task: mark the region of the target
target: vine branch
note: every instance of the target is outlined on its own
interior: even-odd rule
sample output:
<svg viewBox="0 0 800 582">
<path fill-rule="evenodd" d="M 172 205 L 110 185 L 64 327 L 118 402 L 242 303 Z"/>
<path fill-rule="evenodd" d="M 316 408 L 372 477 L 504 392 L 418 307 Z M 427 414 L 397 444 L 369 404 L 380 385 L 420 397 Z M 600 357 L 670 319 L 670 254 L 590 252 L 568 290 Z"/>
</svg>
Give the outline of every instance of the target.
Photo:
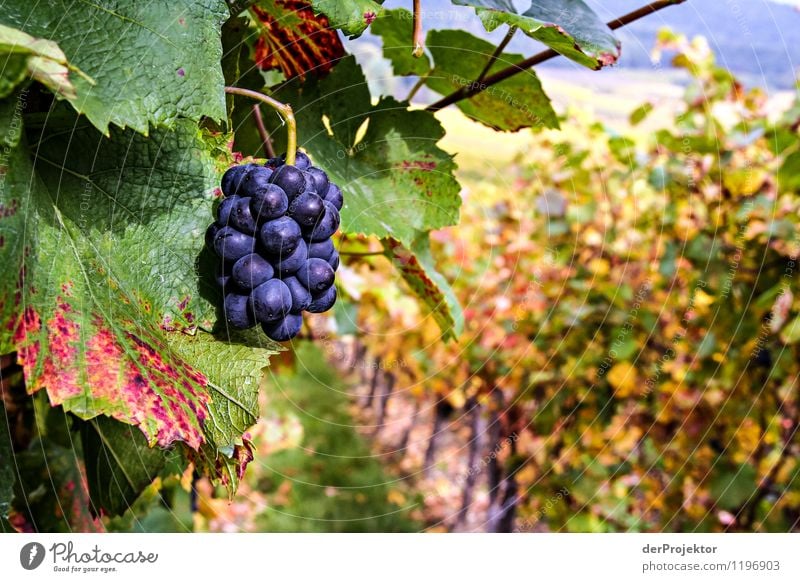
<svg viewBox="0 0 800 582">
<path fill-rule="evenodd" d="M 484 68 L 478 76 L 475 83 L 479 83 L 483 81 L 491 68 L 511 40 L 518 29 L 518 26 L 511 26 L 503 40 L 499 43 L 486 64 Z"/>
<path fill-rule="evenodd" d="M 271 158 L 275 157 L 275 152 L 273 147 L 271 138 L 265 126 L 260 109 L 259 103 L 253 104 L 253 112 L 257 128 L 261 138 L 266 155 Z"/>
<path fill-rule="evenodd" d="M 386 253 L 383 251 L 355 252 L 343 251 L 339 251 L 339 256 L 356 257 L 364 257 L 384 255 Z"/>
<path fill-rule="evenodd" d="M 559 53 L 552 49 L 548 49 L 501 70 L 496 73 L 487 77 L 481 81 L 470 83 L 427 107 L 426 110 L 434 112 L 454 103 L 471 97 L 487 89 L 492 86 L 543 62 L 559 56 Z M 606 24 L 613 30 L 620 28 L 669 6 L 680 4 L 687 0 L 657 0 L 610 21 Z"/>
<path fill-rule="evenodd" d="M 296 157 L 297 143 L 297 127 L 295 118 L 291 106 L 278 101 L 271 97 L 259 92 L 243 88 L 229 86 L 224 88 L 226 93 L 247 97 L 261 102 L 276 110 L 281 116 L 287 127 L 287 140 L 286 165 L 294 165 Z"/>
<path fill-rule="evenodd" d="M 422 19 L 421 0 L 413 0 L 413 47 L 412 55 L 417 58 L 421 57 L 424 52 L 424 41 L 422 23 Z"/>
<path fill-rule="evenodd" d="M 426 81 L 429 76 L 429 72 L 425 74 L 420 76 L 416 83 L 414 84 L 405 100 L 410 102 L 411 100 L 424 85 Z"/>
</svg>

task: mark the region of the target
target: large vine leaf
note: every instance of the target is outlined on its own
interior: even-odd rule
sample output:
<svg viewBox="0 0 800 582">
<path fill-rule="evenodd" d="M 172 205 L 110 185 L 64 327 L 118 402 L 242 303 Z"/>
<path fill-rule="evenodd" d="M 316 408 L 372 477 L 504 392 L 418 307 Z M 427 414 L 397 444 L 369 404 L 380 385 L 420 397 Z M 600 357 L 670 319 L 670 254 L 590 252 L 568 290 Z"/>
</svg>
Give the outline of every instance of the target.
<svg viewBox="0 0 800 582">
<path fill-rule="evenodd" d="M 276 98 L 292 104 L 297 118 L 299 143 L 311 152 L 316 163 L 324 168 L 345 193 L 345 205 L 342 212 L 342 230 L 346 233 L 393 237 L 410 246 L 420 233 L 457 223 L 461 201 L 460 188 L 453 174 L 456 166 L 451 156 L 435 144 L 444 136 L 444 130 L 432 114 L 425 111 L 410 111 L 407 104 L 385 97 L 373 106 L 364 76 L 353 57 L 346 57 L 325 79 L 313 84 L 289 83 L 276 93 Z M 282 137 L 285 132 L 275 127 L 271 134 Z M 361 127 L 364 139 L 357 139 Z"/>
<path fill-rule="evenodd" d="M 7 97 L 24 78 L 29 77 L 40 82 L 55 93 L 71 99 L 76 97 L 75 89 L 69 79 L 70 66 L 57 43 L 48 40 L 35 38 L 17 29 L 0 24 L 0 60 L 3 64 L 0 74 L 0 99 Z"/>
<path fill-rule="evenodd" d="M 85 419 L 104 414 L 140 427 L 151 445 L 182 441 L 195 450 L 204 442 L 202 423 L 208 416 L 209 395 L 206 378 L 169 348 L 166 331 L 212 324 L 215 309 L 199 295 L 203 287 L 194 268 L 208 220 L 216 171 L 206 145 L 193 124 L 180 122 L 175 131 L 155 131 L 149 140 L 132 132 L 113 131 L 111 138 L 103 138 L 91 125 L 71 115 L 54 112 L 34 145 L 36 173 L 18 145 L 12 159 L 10 187 L 0 192 L 0 204 L 7 209 L 0 221 L 0 238 L 17 241 L 17 253 L 25 258 L 23 270 L 3 270 L 0 303 L 16 305 L 14 342 L 30 393 L 45 389 L 52 405 L 59 405 Z M 11 280 L 21 283 L 21 291 L 10 296 Z"/>
<path fill-rule="evenodd" d="M 139 495 L 161 472 L 173 451 L 147 447 L 146 439 L 136 428 L 102 416 L 81 424 L 81 435 L 86 473 L 91 504 L 98 515 L 101 511 L 108 515 L 120 515 L 130 508 Z"/>
<path fill-rule="evenodd" d="M 25 152 L 18 147 L 22 132 L 22 109 L 24 105 L 23 94 L 17 93 L 14 99 L 8 98 L 0 101 L 0 148 L 8 154 L 0 159 L 0 263 L 3 267 L 3 271 L 0 275 L 0 354 L 6 354 L 14 351 L 13 337 L 17 324 L 20 300 L 18 291 L 19 281 L 22 272 L 24 253 L 24 213 L 19 211 L 26 198 L 30 172 Z"/>
<path fill-rule="evenodd" d="M 430 248 L 430 240 L 428 234 L 423 234 L 408 249 L 394 239 L 387 239 L 383 241 L 386 256 L 395 266 L 411 289 L 429 310 L 437 323 L 445 340 L 456 339 L 462 331 L 464 322 L 462 308 L 447 280 L 436 270 Z"/>
<path fill-rule="evenodd" d="M 327 16 L 332 27 L 340 29 L 351 38 L 355 38 L 364 32 L 367 28 L 383 10 L 381 4 L 372 0 L 310 0 L 314 10 Z"/>
<path fill-rule="evenodd" d="M 259 414 L 258 393 L 264 367 L 269 366 L 269 357 L 282 349 L 280 345 L 266 339 L 254 340 L 251 333 L 239 333 L 227 339 L 217 338 L 205 333 L 199 333 L 194 336 L 178 335 L 171 336 L 171 345 L 189 363 L 201 367 L 207 378 L 212 397 L 208 407 L 209 416 L 205 424 L 206 442 L 194 459 L 207 474 L 218 477 L 231 493 L 235 492 L 247 464 L 253 457 L 247 432 L 257 421 Z M 263 345 L 259 346 L 252 345 L 257 341 Z"/>
<path fill-rule="evenodd" d="M 563 55 L 587 67 L 595 69 L 614 64 L 620 56 L 620 43 L 606 24 L 581 0 L 565 0 L 533 1 L 526 11 L 519 13 L 510 0 L 451 0 L 455 4 L 475 7 L 486 29 L 492 31 L 504 24 L 517 27 L 527 35 L 541 42 Z"/>
<path fill-rule="evenodd" d="M 219 64 L 221 59 L 220 26 L 229 15 L 223 0 L 158 0 L 144 3 L 131 0 L 114 0 L 102 3 L 59 0 L 44 2 L 11 0 L 3 3 L 0 13 L 0 23 L 20 29 L 28 34 L 57 42 L 70 62 L 88 74 L 96 83 L 78 75 L 69 76 L 75 88 L 75 95 L 65 94 L 77 111 L 84 113 L 95 126 L 106 134 L 111 123 L 147 134 L 149 123 L 173 127 L 181 116 L 196 120 L 205 115 L 220 120 L 226 116 L 222 75 Z"/>
<path fill-rule="evenodd" d="M 210 173 L 198 157 L 200 152 L 189 131 L 154 134 L 151 141 L 115 132 L 111 139 L 103 139 L 90 127 L 77 124 L 74 130 L 60 133 L 50 126 L 38 145 L 37 175 L 29 174 L 30 194 L 24 204 L 24 229 L 27 255 L 22 279 L 24 315 L 15 339 L 29 392 L 46 389 L 51 402 L 86 419 L 102 414 L 139 426 L 152 444 L 168 445 L 178 439 L 197 449 L 203 441 L 202 426 L 209 397 L 204 376 L 177 358 L 168 348 L 163 327 L 193 321 L 197 301 L 193 255 L 197 254 L 200 224 L 194 224 L 201 213 L 189 211 L 207 197 L 203 191 Z M 97 159 L 85 153 L 103 151 Z M 179 310 L 180 315 L 173 320 L 169 312 Z"/>
<path fill-rule="evenodd" d="M 489 88 L 468 99 L 459 101 L 457 105 L 467 116 L 497 130 L 514 131 L 529 127 L 540 129 L 559 127 L 558 118 L 535 73 L 531 70 L 527 70 Z M 463 31 L 453 30 L 430 31 L 427 38 L 427 45 L 434 58 L 434 69 L 426 78 L 425 83 L 430 89 L 445 95 L 462 88 L 479 77 L 494 50 L 494 45 Z M 523 59 L 522 55 L 504 53 L 498 57 L 489 70 L 488 75 Z"/>
<path fill-rule="evenodd" d="M 371 28 L 371 32 L 381 37 L 383 42 L 383 55 L 391 62 L 393 73 L 400 76 L 413 75 L 425 75 L 430 69 L 431 65 L 428 56 L 423 54 L 420 58 L 412 55 L 413 45 L 412 39 L 413 28 L 412 13 L 407 10 L 400 8 L 399 9 L 387 10 L 376 19 Z"/>
</svg>

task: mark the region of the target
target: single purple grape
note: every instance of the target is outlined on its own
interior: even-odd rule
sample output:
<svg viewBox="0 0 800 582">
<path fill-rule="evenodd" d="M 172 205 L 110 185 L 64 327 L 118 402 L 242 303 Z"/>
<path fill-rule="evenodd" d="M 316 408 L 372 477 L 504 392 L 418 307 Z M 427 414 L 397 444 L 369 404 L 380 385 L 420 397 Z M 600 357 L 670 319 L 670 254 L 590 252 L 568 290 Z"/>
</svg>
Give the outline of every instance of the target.
<svg viewBox="0 0 800 582">
<path fill-rule="evenodd" d="M 315 224 L 311 227 L 305 227 L 304 237 L 311 242 L 321 242 L 331 237 L 338 230 L 340 223 L 340 217 L 337 209 L 329 202 L 323 200 L 323 205 L 325 210 Z"/>
<path fill-rule="evenodd" d="M 269 181 L 281 187 L 287 195 L 290 201 L 304 190 L 306 182 L 302 171 L 296 167 L 283 165 L 277 168 L 271 176 Z"/>
<path fill-rule="evenodd" d="M 221 181 L 221 190 L 226 197 L 236 195 L 241 187 L 243 182 L 250 171 L 258 166 L 254 164 L 245 164 L 231 167 L 223 174 Z"/>
<path fill-rule="evenodd" d="M 337 291 L 335 286 L 333 286 L 328 289 L 313 299 L 311 303 L 306 310 L 311 313 L 322 313 L 329 310 L 335 304 L 337 297 Z"/>
<path fill-rule="evenodd" d="M 275 321 L 283 317 L 290 312 L 292 305 L 292 297 L 289 289 L 284 282 L 278 279 L 271 279 L 255 288 L 250 296 L 251 306 L 256 319 L 262 323 Z"/>
<path fill-rule="evenodd" d="M 219 229 L 214 240 L 214 249 L 218 256 L 229 262 L 233 262 L 250 253 L 254 252 L 255 246 L 255 239 L 229 226 L 226 226 Z"/>
<path fill-rule="evenodd" d="M 311 293 L 313 297 L 333 286 L 335 275 L 333 268 L 324 259 L 312 258 L 306 261 L 297 271 L 296 277 Z"/>
<path fill-rule="evenodd" d="M 325 260 L 329 260 L 335 250 L 333 240 L 329 238 L 323 241 L 308 243 L 308 258 L 319 258 Z"/>
<path fill-rule="evenodd" d="M 274 184 L 268 184 L 265 186 L 257 189 L 250 200 L 250 206 L 251 214 L 259 225 L 267 221 L 278 218 L 284 215 L 288 209 L 289 204 L 288 198 L 283 190 L 278 186 Z"/>
<path fill-rule="evenodd" d="M 341 191 L 339 187 L 334 183 L 330 183 L 327 191 L 323 197 L 325 201 L 329 202 L 335 206 L 337 210 L 341 211 L 343 204 L 343 196 Z"/>
<path fill-rule="evenodd" d="M 282 279 L 289 289 L 292 296 L 292 308 L 289 313 L 295 314 L 299 314 L 309 306 L 312 300 L 312 297 L 309 291 L 294 276 L 290 276 Z"/>
<path fill-rule="evenodd" d="M 326 194 L 330 183 L 327 174 L 320 168 L 312 166 L 306 170 L 307 175 L 311 175 L 315 188 L 316 192 L 322 196 Z"/>
<path fill-rule="evenodd" d="M 324 202 L 317 194 L 304 192 L 293 199 L 289 205 L 288 212 L 288 216 L 292 217 L 301 227 L 313 227 L 318 221 L 324 210 Z"/>
<path fill-rule="evenodd" d="M 229 225 L 246 234 L 253 235 L 257 232 L 258 226 L 254 218 L 251 213 L 250 204 L 251 198 L 239 198 L 234 205 L 230 214 Z"/>
<path fill-rule="evenodd" d="M 236 195 L 233 195 L 222 200 L 219 205 L 217 211 L 217 221 L 220 226 L 229 226 L 230 216 L 234 207 L 241 197 Z"/>
<path fill-rule="evenodd" d="M 228 293 L 225 297 L 223 306 L 223 310 L 226 322 L 232 327 L 236 329 L 246 329 L 254 326 L 256 322 L 250 309 L 249 302 L 249 296 L 232 293 Z"/>
<path fill-rule="evenodd" d="M 256 165 L 250 170 L 242 181 L 240 188 L 240 195 L 252 197 L 260 189 L 266 187 L 269 183 L 270 178 L 273 172 L 270 168 Z"/>
<path fill-rule="evenodd" d="M 252 290 L 274 277 L 274 270 L 271 264 L 259 255 L 254 252 L 241 258 L 234 263 L 231 272 L 234 281 L 238 287 L 244 290 Z"/>
<path fill-rule="evenodd" d="M 334 271 L 338 270 L 340 262 L 340 257 L 338 251 L 334 250 L 333 254 L 327 260 L 328 264 L 332 267 Z"/>
<path fill-rule="evenodd" d="M 308 258 L 307 253 L 307 247 L 305 241 L 300 239 L 296 248 L 289 256 L 278 256 L 274 265 L 278 275 L 282 277 L 294 274 L 306 263 Z"/>
<path fill-rule="evenodd" d="M 268 254 L 276 257 L 287 256 L 291 254 L 297 247 L 302 238 L 302 233 L 299 225 L 291 217 L 285 216 L 264 223 L 260 229 L 259 234 L 259 239 L 264 250 Z"/>
<path fill-rule="evenodd" d="M 268 337 L 273 340 L 279 342 L 283 342 L 288 341 L 298 335 L 302 327 L 303 320 L 301 315 L 290 314 L 277 321 L 263 324 L 262 328 Z"/>
</svg>

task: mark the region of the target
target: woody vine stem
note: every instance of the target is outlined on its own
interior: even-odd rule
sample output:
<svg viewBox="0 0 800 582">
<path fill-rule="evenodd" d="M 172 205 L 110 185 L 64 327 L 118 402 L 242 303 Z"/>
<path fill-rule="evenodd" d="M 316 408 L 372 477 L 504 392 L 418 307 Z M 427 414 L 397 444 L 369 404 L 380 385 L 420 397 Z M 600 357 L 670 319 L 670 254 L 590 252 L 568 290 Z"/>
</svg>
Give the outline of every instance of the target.
<svg viewBox="0 0 800 582">
<path fill-rule="evenodd" d="M 297 140 L 297 126 L 293 111 L 290 105 L 280 102 L 275 99 L 257 91 L 236 87 L 227 86 L 224 93 L 247 97 L 261 102 L 276 110 L 281 116 L 287 127 L 287 138 L 286 165 L 294 165 L 296 160 Z"/>
</svg>

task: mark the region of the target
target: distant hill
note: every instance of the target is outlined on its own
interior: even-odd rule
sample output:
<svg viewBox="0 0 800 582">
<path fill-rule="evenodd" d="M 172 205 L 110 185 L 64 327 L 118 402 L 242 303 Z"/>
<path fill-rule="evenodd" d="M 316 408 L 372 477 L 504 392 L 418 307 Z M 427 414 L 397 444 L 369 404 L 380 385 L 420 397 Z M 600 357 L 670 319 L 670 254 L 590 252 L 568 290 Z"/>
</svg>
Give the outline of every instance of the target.
<svg viewBox="0 0 800 582">
<path fill-rule="evenodd" d="M 651 69 L 650 54 L 658 29 L 665 26 L 692 36 L 701 35 L 706 36 L 720 63 L 744 78 L 747 83 L 778 89 L 788 89 L 794 87 L 796 70 L 800 68 L 800 11 L 794 7 L 765 0 L 688 0 L 684 4 L 667 8 L 616 32 L 623 44 L 623 54 L 618 66 L 624 68 Z M 449 0 L 424 0 L 423 5 L 430 16 L 425 26 L 432 28 L 457 27 L 497 42 L 505 33 L 499 30 L 489 36 L 468 8 L 454 6 Z M 605 20 L 624 14 L 644 4 L 646 0 L 584 0 Z M 530 55 L 538 49 L 535 42 L 520 33 L 511 44 L 509 50 Z M 384 5 L 391 8 L 411 5 L 405 0 L 388 0 Z M 546 66 L 572 66 L 564 58 L 549 62 Z M 531 2 L 515 0 L 514 4 L 524 9 Z"/>
<path fill-rule="evenodd" d="M 624 45 L 620 67 L 647 68 L 651 67 L 649 54 L 659 27 L 667 26 L 690 36 L 702 35 L 707 38 L 720 63 L 745 78 L 750 83 L 777 88 L 793 88 L 797 71 L 800 67 L 800 12 L 794 7 L 765 0 L 688 0 L 684 4 L 668 8 L 616 32 Z M 586 0 L 605 21 L 628 12 L 644 2 L 628 0 Z"/>
</svg>

